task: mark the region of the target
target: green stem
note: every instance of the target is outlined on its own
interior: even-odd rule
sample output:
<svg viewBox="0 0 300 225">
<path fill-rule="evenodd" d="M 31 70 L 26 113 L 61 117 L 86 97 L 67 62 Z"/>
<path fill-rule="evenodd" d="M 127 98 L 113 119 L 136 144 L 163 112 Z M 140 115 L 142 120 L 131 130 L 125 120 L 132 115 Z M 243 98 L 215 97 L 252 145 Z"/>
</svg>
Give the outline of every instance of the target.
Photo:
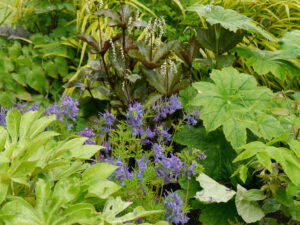
<svg viewBox="0 0 300 225">
<path fill-rule="evenodd" d="M 187 188 L 186 195 L 185 204 L 186 206 L 188 202 L 189 188 L 190 184 L 190 180 L 188 179 Z"/>
</svg>

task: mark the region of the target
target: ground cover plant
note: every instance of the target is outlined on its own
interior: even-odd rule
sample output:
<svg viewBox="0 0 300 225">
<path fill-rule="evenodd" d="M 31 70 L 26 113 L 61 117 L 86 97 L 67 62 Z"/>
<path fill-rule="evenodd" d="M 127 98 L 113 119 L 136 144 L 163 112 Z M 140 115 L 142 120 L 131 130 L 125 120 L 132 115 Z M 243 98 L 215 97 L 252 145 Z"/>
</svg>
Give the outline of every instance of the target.
<svg viewBox="0 0 300 225">
<path fill-rule="evenodd" d="M 0 224 L 108 224 L 115 225 L 124 224 L 165 225 L 169 224 L 238 225 L 244 224 L 267 225 L 289 225 L 300 224 L 300 97 L 299 93 L 300 57 L 300 4 L 296 1 L 205 1 L 184 0 L 156 1 L 132 0 L 128 1 L 82 0 L 42 0 L 10 1 L 0 0 L 0 10 L 5 16 L 0 19 Z"/>
</svg>

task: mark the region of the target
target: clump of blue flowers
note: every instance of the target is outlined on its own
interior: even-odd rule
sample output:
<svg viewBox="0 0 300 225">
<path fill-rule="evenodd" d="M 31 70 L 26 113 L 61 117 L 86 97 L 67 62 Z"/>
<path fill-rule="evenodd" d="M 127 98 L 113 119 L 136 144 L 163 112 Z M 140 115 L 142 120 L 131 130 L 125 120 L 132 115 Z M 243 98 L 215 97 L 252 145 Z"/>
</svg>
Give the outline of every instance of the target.
<svg viewBox="0 0 300 225">
<path fill-rule="evenodd" d="M 124 180 L 127 179 L 132 179 L 133 175 L 132 172 L 129 171 L 129 167 L 120 159 L 110 158 L 106 158 L 108 159 L 102 159 L 102 162 L 106 162 L 113 165 L 118 166 L 120 167 L 116 169 L 111 176 L 110 179 L 117 179 L 123 185 L 121 186 L 125 186 Z"/>
<path fill-rule="evenodd" d="M 56 115 L 57 120 L 61 121 L 65 120 L 65 121 L 67 125 L 68 129 L 71 129 L 73 125 L 68 123 L 68 119 L 69 119 L 74 122 L 76 121 L 76 118 L 78 114 L 79 109 L 78 106 L 79 105 L 78 100 L 75 100 L 71 98 L 71 97 L 67 95 L 63 95 L 60 99 L 58 103 L 54 103 L 47 108 L 46 111 L 46 115 Z"/>
<path fill-rule="evenodd" d="M 106 109 L 104 113 L 99 112 L 99 116 L 103 119 L 105 125 L 100 127 L 101 130 L 104 131 L 101 135 L 102 137 L 105 133 L 109 134 L 112 126 L 115 120 L 115 116 L 107 110 Z"/>
<path fill-rule="evenodd" d="M 1 106 L 0 111 L 0 125 L 2 125 L 6 126 L 6 114 L 8 110 Z"/>
<path fill-rule="evenodd" d="M 166 210 L 166 217 L 165 219 L 169 222 L 171 222 L 175 224 L 184 224 L 188 222 L 189 220 L 189 219 L 186 212 L 184 212 L 183 207 L 183 202 L 177 193 L 167 191 L 168 195 L 166 196 L 164 201 Z"/>
<path fill-rule="evenodd" d="M 169 98 L 165 97 L 165 99 L 163 100 L 161 99 L 154 103 L 153 108 L 155 110 L 156 114 L 154 120 L 154 121 L 158 121 L 160 118 L 164 118 L 164 119 L 169 115 L 173 114 L 176 111 L 180 109 L 181 109 L 182 105 L 177 95 L 173 95 Z"/>
<path fill-rule="evenodd" d="M 86 128 L 82 130 L 79 134 L 83 136 L 84 137 L 86 137 L 90 139 L 86 140 L 84 144 L 94 145 L 97 143 L 93 140 L 92 139 L 95 135 L 93 131 L 93 129 L 87 128 Z"/>
<path fill-rule="evenodd" d="M 144 130 L 142 129 L 143 121 L 143 115 L 144 111 L 141 104 L 135 101 L 135 102 L 129 104 L 129 108 L 128 111 L 125 116 L 126 116 L 128 125 L 130 125 L 132 128 L 132 136 L 134 136 L 134 137 L 140 134 L 142 137 Z"/>
</svg>

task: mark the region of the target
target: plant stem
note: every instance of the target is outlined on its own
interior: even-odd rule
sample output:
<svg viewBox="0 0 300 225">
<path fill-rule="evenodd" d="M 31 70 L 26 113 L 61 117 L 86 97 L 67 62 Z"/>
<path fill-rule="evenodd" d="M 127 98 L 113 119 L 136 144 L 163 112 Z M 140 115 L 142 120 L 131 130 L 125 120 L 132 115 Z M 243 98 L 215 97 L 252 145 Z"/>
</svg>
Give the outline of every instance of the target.
<svg viewBox="0 0 300 225">
<path fill-rule="evenodd" d="M 185 201 L 185 205 L 187 205 L 189 192 L 190 181 L 188 178 L 187 186 L 186 197 Z"/>
<path fill-rule="evenodd" d="M 150 41 L 150 61 L 152 61 L 152 52 L 153 46 L 151 45 L 153 45 L 152 41 L 153 43 L 152 38 L 152 34 L 151 32 Z"/>
</svg>

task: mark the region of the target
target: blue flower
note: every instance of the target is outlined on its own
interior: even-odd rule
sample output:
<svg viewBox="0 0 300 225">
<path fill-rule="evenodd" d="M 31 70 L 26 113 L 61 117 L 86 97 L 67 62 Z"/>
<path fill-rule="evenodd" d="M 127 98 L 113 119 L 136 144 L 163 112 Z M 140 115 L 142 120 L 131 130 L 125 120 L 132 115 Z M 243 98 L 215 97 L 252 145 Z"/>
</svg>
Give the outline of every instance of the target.
<svg viewBox="0 0 300 225">
<path fill-rule="evenodd" d="M 165 97 L 165 99 L 164 100 L 160 99 L 156 102 L 154 103 L 153 108 L 156 112 L 156 114 L 154 118 L 154 121 L 158 121 L 161 118 L 167 118 L 167 115 L 170 115 L 174 113 L 178 110 L 181 109 L 182 105 L 177 95 L 173 95 L 169 98 Z"/>
<path fill-rule="evenodd" d="M 68 119 L 72 120 L 74 123 L 76 120 L 76 118 L 78 114 L 79 109 L 78 106 L 79 105 L 78 100 L 74 100 L 70 97 L 66 95 L 63 95 L 60 99 L 58 104 L 56 103 L 54 103 L 47 108 L 46 111 L 46 115 L 56 115 L 57 120 L 61 121 L 65 120 L 67 125 L 68 129 L 71 129 L 72 126 L 73 125 L 68 123 Z"/>
<path fill-rule="evenodd" d="M 6 126 L 6 113 L 9 111 L 1 106 L 0 111 L 0 125 L 2 125 Z"/>
<path fill-rule="evenodd" d="M 120 159 L 110 158 L 106 158 L 108 159 L 103 159 L 103 162 L 107 162 L 113 165 L 118 166 L 119 166 L 113 173 L 110 178 L 114 178 L 120 181 L 123 186 L 125 186 L 124 180 L 127 179 L 132 179 L 133 175 L 129 170 L 129 167 Z"/>
<path fill-rule="evenodd" d="M 104 135 L 106 133 L 110 133 L 111 128 L 115 120 L 115 116 L 107 110 L 105 110 L 105 113 L 100 113 L 99 111 L 99 116 L 103 119 L 105 123 L 105 127 L 101 127 L 101 130 L 106 131 L 101 135 Z"/>
<path fill-rule="evenodd" d="M 96 135 L 93 133 L 93 129 L 86 128 L 82 130 L 79 134 L 90 139 L 86 140 L 84 144 L 88 144 L 92 145 L 96 144 L 96 142 L 90 138 L 92 138 Z"/>
<path fill-rule="evenodd" d="M 168 158 L 164 153 L 164 149 L 160 145 L 155 143 L 152 147 L 154 160 L 157 165 L 156 172 L 157 177 L 164 179 L 165 184 L 167 184 L 171 183 L 171 182 L 174 177 L 174 181 L 177 182 L 177 179 L 180 174 L 182 174 L 183 164 L 179 158 L 173 154 L 172 153 L 170 158 Z"/>
<path fill-rule="evenodd" d="M 183 202 L 180 198 L 177 193 L 167 191 L 168 195 L 165 199 L 164 201 L 166 210 L 166 221 L 171 222 L 175 224 L 180 224 L 178 223 L 184 224 L 188 222 L 189 220 L 188 216 L 187 218 L 187 213 L 183 211 Z"/>
<path fill-rule="evenodd" d="M 132 136 L 143 135 L 139 132 L 143 130 L 140 129 L 143 124 L 143 115 L 144 111 L 141 104 L 137 102 L 133 102 L 132 104 L 129 104 L 129 108 L 128 111 L 125 116 L 126 116 L 128 125 L 130 125 L 132 128 Z"/>
</svg>

